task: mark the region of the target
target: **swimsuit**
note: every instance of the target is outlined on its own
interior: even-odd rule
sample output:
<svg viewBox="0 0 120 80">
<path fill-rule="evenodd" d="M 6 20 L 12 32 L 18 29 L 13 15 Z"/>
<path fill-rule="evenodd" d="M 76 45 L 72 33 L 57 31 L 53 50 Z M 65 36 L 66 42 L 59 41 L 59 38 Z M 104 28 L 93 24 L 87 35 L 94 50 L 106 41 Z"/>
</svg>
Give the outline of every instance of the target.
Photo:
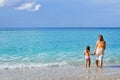
<svg viewBox="0 0 120 80">
<path fill-rule="evenodd" d="M 96 55 L 103 55 L 104 53 L 104 49 L 103 48 L 99 48 L 97 47 L 96 51 Z"/>
<path fill-rule="evenodd" d="M 100 56 L 96 56 L 96 59 L 100 61 L 104 60 L 103 59 L 103 55 L 98 55 Z"/>
<path fill-rule="evenodd" d="M 104 49 L 102 48 L 97 48 L 96 51 L 96 59 L 100 61 L 103 59 L 104 51 Z"/>
<path fill-rule="evenodd" d="M 90 56 L 85 56 L 85 59 L 88 60 L 90 59 Z"/>
</svg>

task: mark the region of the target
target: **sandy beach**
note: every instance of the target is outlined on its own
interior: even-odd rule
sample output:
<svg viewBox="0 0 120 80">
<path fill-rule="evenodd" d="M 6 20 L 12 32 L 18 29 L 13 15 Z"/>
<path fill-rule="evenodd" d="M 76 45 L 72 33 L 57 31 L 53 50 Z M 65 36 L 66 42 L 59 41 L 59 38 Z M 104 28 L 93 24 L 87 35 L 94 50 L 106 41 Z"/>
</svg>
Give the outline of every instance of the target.
<svg viewBox="0 0 120 80">
<path fill-rule="evenodd" d="M 120 80 L 120 66 L 118 65 L 105 65 L 101 71 L 101 69 L 94 67 L 96 66 L 91 66 L 91 68 L 87 69 L 83 67 L 85 66 L 70 66 L 54 67 L 44 67 L 28 68 L 24 68 L 18 69 L 20 68 L 12 69 L 1 69 L 0 72 L 0 80 Z"/>
</svg>

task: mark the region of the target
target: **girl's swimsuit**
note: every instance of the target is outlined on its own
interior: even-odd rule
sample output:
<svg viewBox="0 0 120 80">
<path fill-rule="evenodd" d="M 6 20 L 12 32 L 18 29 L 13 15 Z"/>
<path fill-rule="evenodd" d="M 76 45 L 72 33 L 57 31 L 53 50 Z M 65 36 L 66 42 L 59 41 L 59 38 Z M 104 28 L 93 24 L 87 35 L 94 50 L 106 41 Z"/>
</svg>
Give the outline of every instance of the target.
<svg viewBox="0 0 120 80">
<path fill-rule="evenodd" d="M 88 60 L 90 59 L 90 56 L 85 56 L 85 59 Z"/>
</svg>

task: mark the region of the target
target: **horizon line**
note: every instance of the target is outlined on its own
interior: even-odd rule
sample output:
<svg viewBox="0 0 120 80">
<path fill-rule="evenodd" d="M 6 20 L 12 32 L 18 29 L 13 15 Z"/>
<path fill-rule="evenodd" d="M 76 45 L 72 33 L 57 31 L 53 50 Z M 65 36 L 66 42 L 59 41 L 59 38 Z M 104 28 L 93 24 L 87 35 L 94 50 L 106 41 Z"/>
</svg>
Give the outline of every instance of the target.
<svg viewBox="0 0 120 80">
<path fill-rule="evenodd" d="M 0 29 L 8 29 L 21 28 L 120 28 L 120 27 L 0 27 Z"/>
<path fill-rule="evenodd" d="M 0 28 L 1 32 L 3 30 L 8 30 L 6 31 L 13 30 L 33 30 L 46 29 L 120 29 L 120 27 L 7 27 L 5 28 Z"/>
</svg>

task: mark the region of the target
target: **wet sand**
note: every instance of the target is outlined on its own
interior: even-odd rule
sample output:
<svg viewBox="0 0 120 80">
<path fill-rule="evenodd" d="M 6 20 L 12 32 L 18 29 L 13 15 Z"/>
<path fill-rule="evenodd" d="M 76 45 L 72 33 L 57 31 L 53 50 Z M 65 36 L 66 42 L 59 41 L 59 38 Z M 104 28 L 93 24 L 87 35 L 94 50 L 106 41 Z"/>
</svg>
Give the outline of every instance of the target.
<svg viewBox="0 0 120 80">
<path fill-rule="evenodd" d="M 120 80 L 120 66 L 118 65 L 105 65 L 102 70 L 99 68 L 94 67 L 96 66 L 91 66 L 91 68 L 87 68 L 87 69 L 83 66 L 70 66 L 54 67 L 45 67 L 29 68 L 23 68 L 19 69 L 21 68 L 11 69 L 0 69 L 0 80 Z"/>
</svg>

